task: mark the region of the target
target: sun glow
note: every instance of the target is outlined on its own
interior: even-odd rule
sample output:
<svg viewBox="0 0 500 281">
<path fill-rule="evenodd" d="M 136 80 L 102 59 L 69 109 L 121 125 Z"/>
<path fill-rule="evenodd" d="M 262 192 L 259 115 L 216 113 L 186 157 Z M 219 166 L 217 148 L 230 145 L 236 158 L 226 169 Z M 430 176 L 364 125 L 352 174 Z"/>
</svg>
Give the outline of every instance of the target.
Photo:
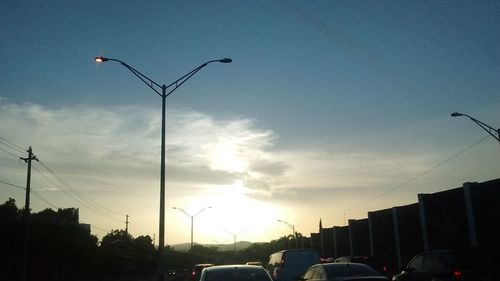
<svg viewBox="0 0 500 281">
<path fill-rule="evenodd" d="M 247 167 L 246 161 L 241 157 L 236 140 L 232 139 L 227 139 L 218 143 L 217 143 L 213 151 L 213 157 L 210 159 L 213 159 L 212 168 L 218 170 L 241 172 L 245 171 Z"/>
<path fill-rule="evenodd" d="M 230 238 L 228 233 L 241 233 L 240 238 L 245 241 L 245 237 L 265 236 L 265 232 L 269 230 L 275 223 L 275 218 L 279 217 L 280 213 L 279 209 L 263 202 L 254 199 L 249 196 L 250 189 L 244 186 L 243 181 L 237 180 L 232 184 L 223 186 L 211 187 L 210 192 L 192 202 L 197 204 L 192 206 L 193 210 L 202 208 L 205 206 L 212 206 L 212 208 L 204 212 L 203 219 L 197 222 L 200 228 L 204 228 L 206 236 L 213 240 L 218 240 L 222 237 Z"/>
</svg>

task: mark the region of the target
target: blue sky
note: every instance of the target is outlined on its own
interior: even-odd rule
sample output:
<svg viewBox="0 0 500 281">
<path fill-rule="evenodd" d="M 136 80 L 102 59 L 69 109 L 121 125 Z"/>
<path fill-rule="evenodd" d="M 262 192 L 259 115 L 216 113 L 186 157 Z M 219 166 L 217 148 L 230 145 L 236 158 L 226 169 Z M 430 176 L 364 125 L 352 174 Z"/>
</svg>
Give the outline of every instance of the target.
<svg viewBox="0 0 500 281">
<path fill-rule="evenodd" d="M 0 133 L 4 141 L 0 154 L 0 180 L 20 186 L 25 184 L 26 165 L 11 155 L 20 153 L 5 145 L 5 139 L 25 149 L 31 145 L 42 162 L 78 191 L 105 208 L 97 211 L 74 199 L 46 178 L 53 176 L 40 165 L 33 176 L 33 190 L 57 207 L 80 207 L 81 220 L 95 226 L 91 231 L 101 237 L 110 230 L 124 227 L 125 214 L 131 215 L 131 234 L 157 234 L 160 124 L 161 99 L 118 63 L 95 64 L 93 58 L 100 55 L 123 60 L 161 84 L 168 84 L 207 60 L 231 57 L 232 64 L 209 64 L 167 99 L 167 244 L 189 241 L 189 220 L 172 206 L 194 213 L 208 205 L 214 207 L 203 212 L 196 223 L 195 241 L 206 243 L 232 241 L 226 230 L 234 233 L 244 230 L 238 238 L 253 241 L 267 241 L 289 233 L 287 226 L 276 222 L 279 218 L 294 224 L 300 233 L 315 232 L 320 216 L 324 226 L 343 225 L 346 218 L 364 218 L 368 211 L 416 202 L 416 194 L 460 187 L 464 181 L 487 181 L 500 176 L 498 143 L 467 118 L 450 118 L 450 112 L 464 112 L 494 127 L 500 125 L 500 35 L 499 1 L 12 1 L 0 2 Z M 24 201 L 23 190 L 0 182 L 0 201 L 13 196 L 21 206 Z M 32 203 L 34 211 L 52 206 L 34 196 Z M 396 189 L 378 199 L 370 200 L 392 189 Z"/>
</svg>

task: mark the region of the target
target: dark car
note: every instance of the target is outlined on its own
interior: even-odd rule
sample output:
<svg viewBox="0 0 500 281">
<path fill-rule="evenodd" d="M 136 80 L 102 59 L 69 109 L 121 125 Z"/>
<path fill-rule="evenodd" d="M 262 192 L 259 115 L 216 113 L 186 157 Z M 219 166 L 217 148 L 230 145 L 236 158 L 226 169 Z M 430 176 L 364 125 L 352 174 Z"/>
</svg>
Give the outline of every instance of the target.
<svg viewBox="0 0 500 281">
<path fill-rule="evenodd" d="M 376 270 L 381 274 L 385 276 L 388 276 L 388 267 L 387 263 L 384 262 L 377 258 L 373 256 L 346 256 L 342 257 L 336 258 L 334 262 L 337 263 L 341 262 L 346 263 L 360 263 L 368 265 Z"/>
<path fill-rule="evenodd" d="M 491 271 L 494 268 L 483 262 L 488 260 L 481 256 L 480 252 L 456 250 L 436 250 L 421 253 L 417 255 L 403 268 L 402 272 L 394 276 L 392 281 L 432 281 L 436 280 L 445 281 L 490 281 L 497 280 L 498 276 L 494 277 Z"/>
<path fill-rule="evenodd" d="M 273 281 L 269 274 L 264 268 L 260 266 L 250 265 L 221 265 L 205 268 L 202 272 L 200 281 Z"/>
<path fill-rule="evenodd" d="M 314 280 L 315 281 L 346 281 L 350 280 L 363 281 L 386 281 L 390 280 L 387 277 L 383 276 L 374 269 L 366 264 L 356 263 L 342 263 L 338 262 L 336 263 L 329 263 L 317 264 L 309 268 L 300 279 L 302 281 Z"/>
<path fill-rule="evenodd" d="M 274 280 L 281 281 L 295 281 L 312 265 L 320 263 L 320 256 L 315 250 L 299 249 L 295 250 L 285 250 L 275 253 L 270 256 L 269 262 L 266 268 Z"/>
<path fill-rule="evenodd" d="M 204 264 L 196 264 L 193 268 L 191 274 L 191 280 L 196 281 L 200 279 L 201 273 L 204 268 L 215 266 L 212 264 L 206 263 Z"/>
</svg>

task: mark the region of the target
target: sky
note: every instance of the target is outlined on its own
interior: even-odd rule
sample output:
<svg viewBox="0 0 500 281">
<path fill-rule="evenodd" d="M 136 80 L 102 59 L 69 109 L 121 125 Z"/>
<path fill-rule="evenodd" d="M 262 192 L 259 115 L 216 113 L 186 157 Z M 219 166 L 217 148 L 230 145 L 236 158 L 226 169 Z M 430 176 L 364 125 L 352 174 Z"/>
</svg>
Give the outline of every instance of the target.
<svg viewBox="0 0 500 281">
<path fill-rule="evenodd" d="M 30 145 L 39 161 L 33 161 L 31 206 L 33 213 L 48 208 L 79 208 L 80 222 L 91 224 L 92 233 L 101 238 L 113 229 L 124 229 L 129 214 L 129 232 L 134 236 L 149 235 L 158 241 L 161 120 L 161 97 L 120 64 L 112 61 L 97 64 L 93 57 L 102 56 L 122 60 L 161 85 L 167 85 L 207 61 L 230 57 L 231 64 L 210 63 L 167 98 L 166 123 L 166 243 L 170 245 L 190 241 L 190 218 L 174 207 L 194 216 L 194 243 L 231 243 L 235 239 L 263 243 L 291 233 L 284 220 L 305 236 L 317 231 L 320 217 L 324 227 L 344 226 L 348 219 L 366 218 L 368 212 L 417 202 L 418 193 L 431 193 L 462 186 L 463 182 L 481 182 L 500 178 L 500 143 L 467 117 L 450 117 L 453 112 L 465 113 L 495 128 L 500 127 L 500 2 L 492 0 L 472 1 L 271 1 L 22 1 L 4 0 L 0 2 L 0 199 L 1 203 L 13 197 L 19 207 L 24 207 L 27 165 L 22 159 Z"/>
</svg>

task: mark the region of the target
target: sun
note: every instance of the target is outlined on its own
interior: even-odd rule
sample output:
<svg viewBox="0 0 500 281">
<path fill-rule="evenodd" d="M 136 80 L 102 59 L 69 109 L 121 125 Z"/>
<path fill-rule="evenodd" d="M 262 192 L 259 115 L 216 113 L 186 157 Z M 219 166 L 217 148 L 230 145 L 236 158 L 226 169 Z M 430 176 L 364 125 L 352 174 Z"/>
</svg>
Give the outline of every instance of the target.
<svg viewBox="0 0 500 281">
<path fill-rule="evenodd" d="M 202 208 L 203 204 L 210 204 L 211 208 L 203 216 L 203 220 L 198 220 L 197 224 L 200 229 L 203 228 L 206 237 L 211 236 L 213 240 L 221 241 L 221 237 L 230 237 L 228 233 L 240 233 L 241 239 L 252 239 L 257 236 L 265 236 L 264 234 L 275 222 L 275 218 L 280 215 L 279 209 L 274 206 L 258 200 L 250 196 L 250 189 L 244 186 L 243 181 L 237 180 L 233 183 L 228 185 L 213 187 L 209 193 L 204 195 L 202 200 L 196 200 L 197 202 L 193 209 Z"/>
</svg>

